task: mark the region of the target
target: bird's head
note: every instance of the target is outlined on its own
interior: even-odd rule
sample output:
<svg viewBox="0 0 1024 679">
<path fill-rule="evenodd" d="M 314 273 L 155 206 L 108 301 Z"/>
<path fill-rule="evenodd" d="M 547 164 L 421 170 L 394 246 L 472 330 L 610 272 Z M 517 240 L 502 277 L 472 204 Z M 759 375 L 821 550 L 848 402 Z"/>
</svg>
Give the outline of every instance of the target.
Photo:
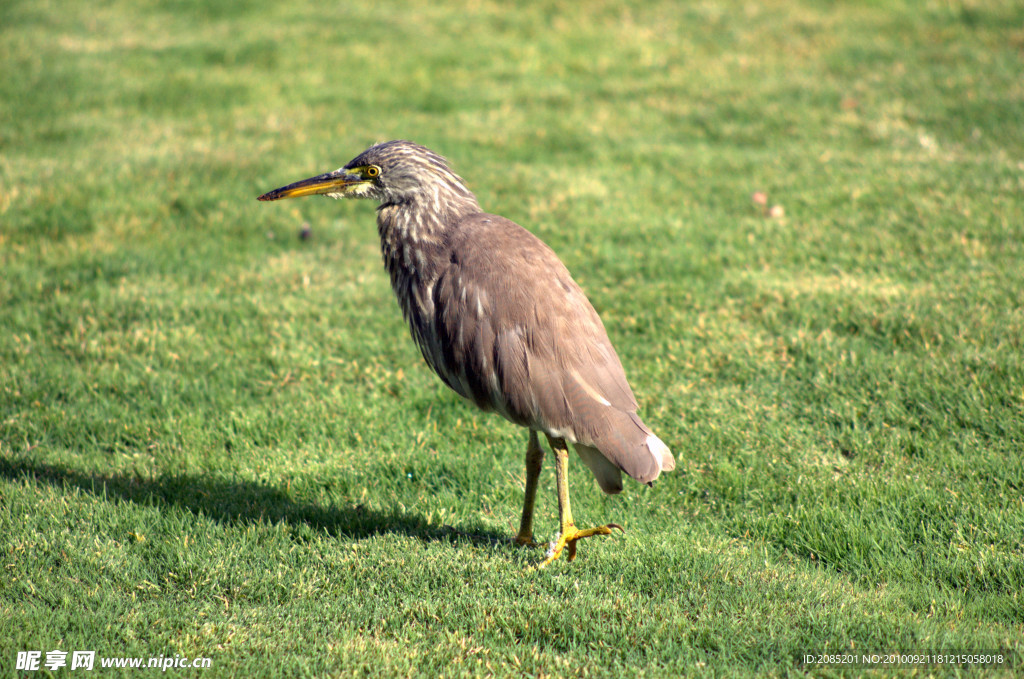
<svg viewBox="0 0 1024 679">
<path fill-rule="evenodd" d="M 397 140 L 374 145 L 337 170 L 296 182 L 261 195 L 258 200 L 265 201 L 312 195 L 326 195 L 333 198 L 367 198 L 377 200 L 384 204 L 439 203 L 450 206 L 454 202 L 468 202 L 476 207 L 476 200 L 461 178 L 452 171 L 444 158 L 424 147 L 409 141 Z"/>
</svg>

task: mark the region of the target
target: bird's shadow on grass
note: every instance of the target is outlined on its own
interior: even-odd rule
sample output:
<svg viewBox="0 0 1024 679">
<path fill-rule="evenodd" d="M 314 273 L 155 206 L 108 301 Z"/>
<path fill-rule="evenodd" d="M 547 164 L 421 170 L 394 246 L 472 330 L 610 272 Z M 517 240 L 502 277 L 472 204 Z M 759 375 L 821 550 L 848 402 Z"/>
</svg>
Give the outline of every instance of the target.
<svg viewBox="0 0 1024 679">
<path fill-rule="evenodd" d="M 423 515 L 398 508 L 381 511 L 360 505 L 328 506 L 294 500 L 280 487 L 248 481 L 229 481 L 192 474 L 164 475 L 151 480 L 132 475 L 87 473 L 61 465 L 0 457 L 0 477 L 16 480 L 26 480 L 63 489 L 76 489 L 108 501 L 126 501 L 145 506 L 177 507 L 228 525 L 272 524 L 283 523 L 295 528 L 308 527 L 313 533 L 355 539 L 385 534 L 397 534 L 431 542 L 439 541 L 494 545 L 511 544 L 508 536 L 474 526 L 461 528 L 431 525 Z"/>
</svg>

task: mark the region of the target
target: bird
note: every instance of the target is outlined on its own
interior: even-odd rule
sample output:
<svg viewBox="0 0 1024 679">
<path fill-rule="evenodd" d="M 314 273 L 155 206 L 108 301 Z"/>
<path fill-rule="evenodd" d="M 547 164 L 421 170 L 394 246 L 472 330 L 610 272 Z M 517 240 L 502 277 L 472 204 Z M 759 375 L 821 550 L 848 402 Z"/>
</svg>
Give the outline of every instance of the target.
<svg viewBox="0 0 1024 679">
<path fill-rule="evenodd" d="M 533 534 L 534 505 L 545 454 L 538 435 L 543 432 L 553 452 L 560 529 L 538 567 L 546 567 L 566 550 L 568 562 L 574 560 L 578 540 L 625 530 L 615 522 L 580 530 L 572 517 L 568 485 L 569 443 L 605 493 L 614 494 L 622 491 L 622 472 L 642 484 L 652 485 L 661 472 L 674 470 L 675 460 L 669 448 L 637 415 L 638 405 L 619 358 L 597 312 L 554 251 L 531 232 L 507 218 L 484 212 L 475 196 L 445 158 L 423 146 L 405 139 L 374 144 L 341 168 L 280 187 L 257 197 L 260 202 L 322 194 L 335 199 L 368 199 L 377 201 L 377 226 L 383 261 L 404 317 L 426 363 L 448 387 L 483 410 L 494 412 L 529 431 L 525 460 L 525 495 L 516 544 L 540 547 Z"/>
</svg>

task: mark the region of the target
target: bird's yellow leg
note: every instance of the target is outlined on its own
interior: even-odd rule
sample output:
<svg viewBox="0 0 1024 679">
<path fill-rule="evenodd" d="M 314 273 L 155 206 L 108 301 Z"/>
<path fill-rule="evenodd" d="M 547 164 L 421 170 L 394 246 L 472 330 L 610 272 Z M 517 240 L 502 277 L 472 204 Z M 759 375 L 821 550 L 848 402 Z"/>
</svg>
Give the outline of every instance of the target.
<svg viewBox="0 0 1024 679">
<path fill-rule="evenodd" d="M 623 531 L 622 527 L 616 524 L 611 524 L 583 530 L 578 529 L 575 525 L 571 511 L 568 488 L 568 450 L 564 439 L 548 437 L 555 456 L 555 471 L 559 510 L 560 524 L 560 533 L 557 541 L 552 543 L 546 558 L 537 568 L 542 568 L 558 558 L 564 548 L 568 548 L 567 560 L 572 561 L 576 555 L 576 542 L 581 539 L 597 535 L 611 535 L 613 527 Z"/>
<path fill-rule="evenodd" d="M 525 494 L 521 522 L 518 534 L 514 540 L 516 544 L 535 547 L 541 545 L 534 542 L 532 529 L 534 508 L 539 477 L 545 452 L 539 443 L 536 430 L 531 429 L 525 458 L 526 476 Z"/>
</svg>

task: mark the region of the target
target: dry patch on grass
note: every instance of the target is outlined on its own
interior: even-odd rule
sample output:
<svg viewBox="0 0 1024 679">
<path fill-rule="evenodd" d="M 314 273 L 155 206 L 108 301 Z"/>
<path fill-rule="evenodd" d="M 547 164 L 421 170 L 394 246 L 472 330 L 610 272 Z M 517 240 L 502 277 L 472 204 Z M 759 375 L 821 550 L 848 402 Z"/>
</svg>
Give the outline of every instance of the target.
<svg viewBox="0 0 1024 679">
<path fill-rule="evenodd" d="M 905 299 L 912 295 L 919 295 L 931 292 L 931 284 L 923 283 L 912 286 L 904 282 L 894 281 L 884 276 L 871 277 L 848 274 L 830 274 L 810 273 L 785 276 L 773 276 L 760 273 L 754 274 L 746 273 L 741 277 L 746 281 L 752 283 L 765 292 L 781 297 L 788 298 L 825 294 L 852 297 L 868 298 L 875 301 L 888 302 L 898 299 Z"/>
</svg>

